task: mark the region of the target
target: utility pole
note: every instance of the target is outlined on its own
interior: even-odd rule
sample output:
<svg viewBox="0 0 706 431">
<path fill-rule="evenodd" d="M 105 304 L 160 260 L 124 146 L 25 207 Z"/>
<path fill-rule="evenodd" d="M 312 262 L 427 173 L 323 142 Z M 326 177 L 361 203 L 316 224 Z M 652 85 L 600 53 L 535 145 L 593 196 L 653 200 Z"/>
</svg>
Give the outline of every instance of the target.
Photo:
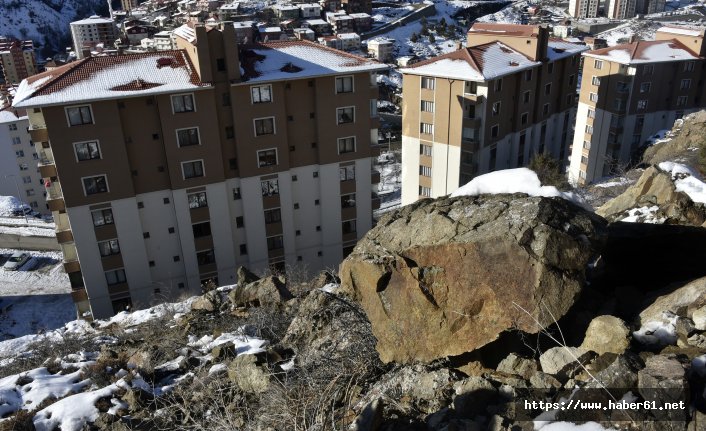
<svg viewBox="0 0 706 431">
<path fill-rule="evenodd" d="M 17 182 L 17 176 L 13 174 L 4 175 L 6 180 L 9 177 L 13 177 L 17 192 L 17 196 L 18 200 L 22 203 L 22 209 L 21 209 L 27 224 L 29 225 L 27 214 L 25 211 L 25 206 L 24 202 L 21 197 L 19 186 Z"/>
</svg>

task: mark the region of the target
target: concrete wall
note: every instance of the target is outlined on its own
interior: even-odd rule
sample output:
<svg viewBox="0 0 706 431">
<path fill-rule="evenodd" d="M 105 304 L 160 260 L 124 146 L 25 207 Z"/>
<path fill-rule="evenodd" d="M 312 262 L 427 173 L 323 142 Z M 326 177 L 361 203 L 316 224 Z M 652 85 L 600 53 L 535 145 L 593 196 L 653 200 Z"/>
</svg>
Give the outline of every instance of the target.
<svg viewBox="0 0 706 431">
<path fill-rule="evenodd" d="M 48 250 L 61 250 L 61 249 L 55 237 L 31 236 L 25 236 L 14 234 L 2 233 L 0 236 L 0 248 L 27 250 L 35 250 L 39 251 Z"/>
</svg>

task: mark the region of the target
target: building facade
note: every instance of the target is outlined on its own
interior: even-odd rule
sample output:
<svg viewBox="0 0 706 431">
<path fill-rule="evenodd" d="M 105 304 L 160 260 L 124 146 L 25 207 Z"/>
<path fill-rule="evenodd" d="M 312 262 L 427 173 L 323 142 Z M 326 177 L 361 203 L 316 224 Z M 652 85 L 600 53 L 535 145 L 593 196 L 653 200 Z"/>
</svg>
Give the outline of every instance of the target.
<svg viewBox="0 0 706 431">
<path fill-rule="evenodd" d="M 19 84 L 24 79 L 37 73 L 36 56 L 34 50 L 33 41 L 29 40 L 22 41 L 13 39 L 4 38 L 0 38 L 0 67 L 2 68 L 4 81 L 8 84 Z"/>
<path fill-rule="evenodd" d="M 115 42 L 119 37 L 119 33 L 114 21 L 109 18 L 102 18 L 95 15 L 86 19 L 77 21 L 70 23 L 71 32 L 74 50 L 78 59 L 84 58 L 86 52 L 95 49 L 96 45 L 102 44 L 106 47 L 113 47 Z"/>
<path fill-rule="evenodd" d="M 226 23 L 220 28 L 195 27 L 193 38 L 176 37 L 180 50 L 87 59 L 53 72 L 47 86 L 24 80 L 15 103 L 29 108 L 29 121 L 36 130 L 33 139 L 42 145 L 42 176 L 50 181 L 49 198 L 79 312 L 103 318 L 127 306 L 144 306 L 161 299 L 199 291 L 204 280 L 233 284 L 237 265 L 244 265 L 254 270 L 304 264 L 312 271 L 336 265 L 372 224 L 372 210 L 380 205 L 375 192 L 380 175 L 372 170 L 373 142 L 377 144 L 376 72 L 387 67 L 372 61 L 302 41 L 236 46 L 234 28 Z"/>
<path fill-rule="evenodd" d="M 622 20 L 631 18 L 636 15 L 636 0 L 610 0 L 607 5 L 608 6 L 606 12 L 607 17 L 611 19 L 617 19 Z"/>
<path fill-rule="evenodd" d="M 662 129 L 670 129 L 676 119 L 688 113 L 706 106 L 706 99 L 702 83 L 705 74 L 703 69 L 704 33 L 703 29 L 693 29 L 664 27 L 656 31 L 656 41 L 640 41 L 592 51 L 585 53 L 581 87 L 569 174 L 570 181 L 575 184 L 586 184 L 612 173 L 616 167 L 629 163 L 636 150 L 653 134 Z"/>
<path fill-rule="evenodd" d="M 420 198 L 446 196 L 475 176 L 495 170 L 526 166 L 534 154 L 547 153 L 564 162 L 568 157 L 576 106 L 576 91 L 580 53 L 585 50 L 584 46 L 549 39 L 547 29 L 535 26 L 477 23 L 469 30 L 467 48 L 417 63 L 401 71 L 403 75 L 402 176 L 402 204 L 406 205 Z"/>
<path fill-rule="evenodd" d="M 598 16 L 598 12 L 600 3 L 599 0 L 569 0 L 569 13 L 572 17 L 577 18 L 594 18 Z"/>
</svg>

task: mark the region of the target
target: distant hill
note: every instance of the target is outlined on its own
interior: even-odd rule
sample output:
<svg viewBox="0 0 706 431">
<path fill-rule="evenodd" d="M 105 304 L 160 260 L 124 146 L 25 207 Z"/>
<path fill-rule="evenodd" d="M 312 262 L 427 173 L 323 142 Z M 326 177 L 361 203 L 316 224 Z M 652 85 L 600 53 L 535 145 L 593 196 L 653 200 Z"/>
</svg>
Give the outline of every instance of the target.
<svg viewBox="0 0 706 431">
<path fill-rule="evenodd" d="M 107 16 L 108 12 L 107 2 L 103 0 L 0 0 L 0 35 L 9 36 L 25 39 L 32 39 L 38 49 L 38 53 L 42 58 L 50 56 L 57 52 L 63 52 L 66 47 L 71 45 L 69 22 L 95 14 Z"/>
</svg>

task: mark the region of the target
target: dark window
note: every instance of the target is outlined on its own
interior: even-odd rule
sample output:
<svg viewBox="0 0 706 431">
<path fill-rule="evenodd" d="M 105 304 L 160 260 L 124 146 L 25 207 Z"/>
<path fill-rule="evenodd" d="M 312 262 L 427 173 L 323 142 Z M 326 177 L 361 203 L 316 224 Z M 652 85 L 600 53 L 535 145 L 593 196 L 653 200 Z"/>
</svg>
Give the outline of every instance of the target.
<svg viewBox="0 0 706 431">
<path fill-rule="evenodd" d="M 292 175 L 292 182 L 296 182 L 298 180 L 297 175 Z"/>
<path fill-rule="evenodd" d="M 107 225 L 115 223 L 114 222 L 112 211 L 113 210 L 111 208 L 98 210 L 92 212 L 92 217 L 94 226 L 100 226 Z"/>
<path fill-rule="evenodd" d="M 318 178 L 319 174 L 318 170 L 317 172 L 316 170 L 314 173 L 313 171 L 313 176 L 314 178 Z"/>
<path fill-rule="evenodd" d="M 245 244 L 240 244 L 239 247 L 240 255 L 246 255 L 247 253 L 247 245 Z"/>
<path fill-rule="evenodd" d="M 156 261 L 150 261 L 148 262 L 149 266 L 150 267 L 154 267 L 156 265 L 155 262 Z"/>
<path fill-rule="evenodd" d="M 275 149 L 266 150 L 258 151 L 257 155 L 258 157 L 258 167 L 265 167 L 270 166 L 277 165 L 277 153 Z"/>
<path fill-rule="evenodd" d="M 357 232 L 356 231 L 356 220 L 350 220 L 342 222 L 342 230 L 343 234 L 348 234 Z"/>
<path fill-rule="evenodd" d="M 315 205 L 319 205 L 320 204 L 320 200 L 319 199 L 315 199 Z"/>
<path fill-rule="evenodd" d="M 98 242 L 98 246 L 100 254 L 102 257 L 118 254 L 120 253 L 120 249 L 119 244 L 117 239 L 110 240 Z"/>
<path fill-rule="evenodd" d="M 116 269 L 118 270 L 109 271 L 105 272 L 106 281 L 108 285 L 114 285 L 124 283 L 126 282 L 126 277 L 124 269 Z"/>
<path fill-rule="evenodd" d="M 256 136 L 266 135 L 275 133 L 274 128 L 274 118 L 270 117 L 270 118 L 254 119 L 255 128 L 255 132 Z"/>
<path fill-rule="evenodd" d="M 190 209 L 198 208 L 203 207 L 208 207 L 206 192 L 198 192 L 196 193 L 192 193 L 187 195 L 188 204 Z"/>
<path fill-rule="evenodd" d="M 299 203 L 294 203 L 293 208 L 296 210 L 300 208 Z"/>
<path fill-rule="evenodd" d="M 353 92 L 353 77 L 349 76 L 343 77 L 336 77 L 336 93 L 344 93 Z"/>
<path fill-rule="evenodd" d="M 185 179 L 200 177 L 204 176 L 203 165 L 202 161 L 198 160 L 200 161 L 184 162 L 182 163 L 182 167 L 184 178 Z"/>
<path fill-rule="evenodd" d="M 278 181 L 277 179 L 271 179 L 267 180 L 261 181 L 261 191 L 263 196 L 271 196 L 279 194 Z"/>
<path fill-rule="evenodd" d="M 163 202 L 164 204 L 168 204 L 170 203 L 170 199 L 168 198 L 163 198 Z"/>
<path fill-rule="evenodd" d="M 144 208 L 144 203 L 140 201 L 141 202 L 137 202 L 137 206 L 139 210 L 140 209 Z"/>
<path fill-rule="evenodd" d="M 175 228 L 173 227 L 169 227 L 168 229 L 168 233 L 172 234 L 175 233 Z"/>
<path fill-rule="evenodd" d="M 355 196 L 355 194 L 349 194 L 345 195 L 341 195 L 341 207 L 344 208 L 348 208 L 355 207 L 356 203 Z"/>
<path fill-rule="evenodd" d="M 234 127 L 232 126 L 226 126 L 225 129 L 225 134 L 227 139 L 233 139 L 234 137 Z"/>
<path fill-rule="evenodd" d="M 226 66 L 225 59 L 223 58 L 217 58 L 216 60 L 217 66 L 217 70 L 221 72 L 226 71 Z"/>
<path fill-rule="evenodd" d="M 236 227 L 239 228 L 243 228 L 244 226 L 244 217 L 242 216 L 237 216 L 236 219 Z"/>
<path fill-rule="evenodd" d="M 271 93 L 272 93 L 271 89 L 271 85 L 267 85 L 259 86 L 255 86 L 251 87 L 251 95 L 253 103 L 266 103 L 272 101 Z"/>
<path fill-rule="evenodd" d="M 316 226 L 316 231 L 321 231 L 321 226 Z"/>
<path fill-rule="evenodd" d="M 194 107 L 193 97 L 190 93 L 185 95 L 180 95 L 172 96 L 172 103 L 173 109 L 175 113 L 192 112 L 195 110 Z"/>
<path fill-rule="evenodd" d="M 222 105 L 225 106 L 231 106 L 231 102 L 230 95 L 229 93 L 223 93 L 222 96 Z"/>
<path fill-rule="evenodd" d="M 78 107 L 67 108 L 67 113 L 69 120 L 70 126 L 75 126 L 88 124 L 92 124 L 93 121 L 92 118 L 91 110 L 89 106 L 82 106 Z"/>
<path fill-rule="evenodd" d="M 279 236 L 268 237 L 267 240 L 267 246 L 269 251 L 281 249 L 283 248 L 283 238 L 280 234 Z"/>
<path fill-rule="evenodd" d="M 195 145 L 200 145 L 199 133 L 197 128 L 190 128 L 188 129 L 182 129 L 177 131 L 178 144 L 180 148 L 181 147 Z"/>
<path fill-rule="evenodd" d="M 232 170 L 236 170 L 238 169 L 237 158 L 232 158 L 230 159 L 229 160 L 229 169 Z"/>
<path fill-rule="evenodd" d="M 143 238 L 145 239 L 150 238 L 150 236 L 149 232 L 144 232 L 143 234 Z"/>
<path fill-rule="evenodd" d="M 208 222 L 204 222 L 193 224 L 192 227 L 194 238 L 209 236 L 211 235 L 211 231 L 210 222 L 206 221 Z"/>
<path fill-rule="evenodd" d="M 204 265 L 215 263 L 215 254 L 214 252 L 211 248 L 210 250 L 200 251 L 202 252 L 197 252 L 197 261 L 199 266 Z"/>
<path fill-rule="evenodd" d="M 105 176 L 99 176 L 95 177 L 83 178 L 83 183 L 86 195 L 91 195 L 99 193 L 103 193 L 108 192 L 107 180 Z"/>
<path fill-rule="evenodd" d="M 87 160 L 100 159 L 101 157 L 99 146 L 97 142 L 94 141 L 92 142 L 75 143 L 75 148 L 76 154 L 78 161 L 83 161 Z"/>
<path fill-rule="evenodd" d="M 277 223 L 281 222 L 281 212 L 279 208 L 275 209 L 267 210 L 264 211 L 265 222 L 266 224 Z"/>
<path fill-rule="evenodd" d="M 339 167 L 339 172 L 340 180 L 342 181 L 351 180 L 355 179 L 355 165 L 349 165 L 345 166 Z"/>
<path fill-rule="evenodd" d="M 234 200 L 238 200 L 241 199 L 241 194 L 240 189 L 238 186 L 237 188 L 233 188 L 233 198 Z"/>
<path fill-rule="evenodd" d="M 175 262 L 179 262 L 180 260 L 180 256 L 176 255 L 178 256 L 173 256 L 173 261 Z"/>
</svg>

